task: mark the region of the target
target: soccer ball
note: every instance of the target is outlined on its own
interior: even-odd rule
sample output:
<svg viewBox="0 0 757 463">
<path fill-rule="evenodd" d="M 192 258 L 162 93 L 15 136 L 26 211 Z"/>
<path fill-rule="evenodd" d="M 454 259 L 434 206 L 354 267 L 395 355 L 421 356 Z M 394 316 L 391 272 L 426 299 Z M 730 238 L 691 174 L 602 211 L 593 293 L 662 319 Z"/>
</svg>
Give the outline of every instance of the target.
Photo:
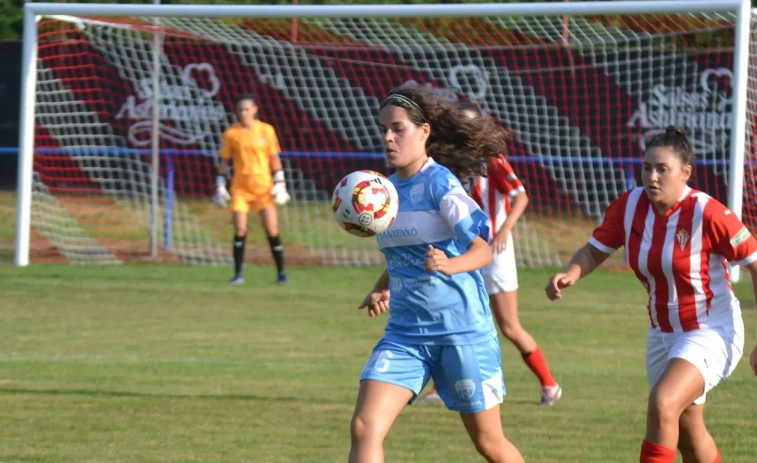
<svg viewBox="0 0 757 463">
<path fill-rule="evenodd" d="M 393 184 L 384 176 L 376 172 L 368 170 L 359 170 L 346 175 L 336 186 L 332 196 L 332 207 L 336 221 L 344 229 L 351 234 L 361 237 L 373 236 L 388 229 L 397 217 L 399 205 L 398 194 Z"/>
</svg>

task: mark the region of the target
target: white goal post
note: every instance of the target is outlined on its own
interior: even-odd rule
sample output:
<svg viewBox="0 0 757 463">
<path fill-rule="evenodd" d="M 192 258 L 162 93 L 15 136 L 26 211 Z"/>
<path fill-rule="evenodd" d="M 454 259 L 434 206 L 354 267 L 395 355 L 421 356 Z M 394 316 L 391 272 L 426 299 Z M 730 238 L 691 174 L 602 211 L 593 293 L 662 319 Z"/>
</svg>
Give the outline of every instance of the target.
<svg viewBox="0 0 757 463">
<path fill-rule="evenodd" d="M 339 231 L 329 215 L 330 186 L 348 169 L 382 166 L 374 113 L 383 91 L 414 79 L 453 100 L 478 100 L 513 133 L 512 163 L 536 201 L 516 232 L 518 265 L 547 266 L 563 264 L 568 252 L 578 248 L 608 203 L 634 182 L 643 138 L 669 122 L 691 128 L 704 157 L 698 187 L 723 200 L 741 218 L 745 196 L 757 198 L 755 154 L 755 86 L 757 61 L 749 45 L 757 40 L 749 0 L 664 0 L 486 4 L 273 6 L 25 3 L 22 71 L 15 265 L 28 266 L 35 238 L 54 256 L 81 263 L 114 263 L 136 256 L 194 263 L 228 263 L 231 229 L 226 215 L 206 210 L 218 135 L 233 119 L 232 98 L 246 92 L 241 81 L 267 93 L 261 105 L 262 117 L 279 131 L 292 201 L 280 213 L 288 260 L 304 254 L 303 264 L 372 264 L 381 262 L 373 240 L 359 240 Z M 749 224 L 754 229 L 757 211 L 749 210 Z"/>
</svg>

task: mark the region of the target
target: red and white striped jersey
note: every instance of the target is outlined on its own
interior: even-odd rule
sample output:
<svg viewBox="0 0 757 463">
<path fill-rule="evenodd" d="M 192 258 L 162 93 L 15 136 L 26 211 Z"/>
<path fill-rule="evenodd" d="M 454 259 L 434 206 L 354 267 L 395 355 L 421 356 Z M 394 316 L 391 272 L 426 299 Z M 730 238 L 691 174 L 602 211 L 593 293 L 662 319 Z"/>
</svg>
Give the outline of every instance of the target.
<svg viewBox="0 0 757 463">
<path fill-rule="evenodd" d="M 525 191 L 525 189 L 509 163 L 503 156 L 489 158 L 487 164 L 487 177 L 476 177 L 471 190 L 470 194 L 490 219 L 490 240 L 496 232 L 500 229 L 511 209 L 511 199 L 521 192 Z"/>
<path fill-rule="evenodd" d="M 623 194 L 609 205 L 600 224 L 594 231 L 588 243 L 608 254 L 625 245 L 626 260 L 648 292 L 648 310 L 652 328 L 664 332 L 682 332 L 728 324 L 736 316 L 740 316 L 739 305 L 730 285 L 727 261 L 744 265 L 757 261 L 757 241 L 738 218 L 723 204 L 704 193 L 687 187 L 678 202 L 664 214 L 659 213 L 649 200 L 642 187 L 637 187 Z"/>
</svg>

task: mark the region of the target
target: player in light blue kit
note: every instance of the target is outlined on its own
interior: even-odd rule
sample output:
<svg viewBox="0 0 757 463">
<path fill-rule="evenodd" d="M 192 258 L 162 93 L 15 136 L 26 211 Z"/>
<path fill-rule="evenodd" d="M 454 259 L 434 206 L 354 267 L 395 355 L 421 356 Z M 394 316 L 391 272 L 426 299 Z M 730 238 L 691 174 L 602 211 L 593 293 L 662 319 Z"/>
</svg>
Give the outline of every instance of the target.
<svg viewBox="0 0 757 463">
<path fill-rule="evenodd" d="M 480 454 L 491 462 L 524 462 L 520 452 L 504 435 L 500 415 L 500 406 L 505 392 L 498 339 L 480 269 L 492 260 L 488 242 L 488 218 L 468 195 L 457 178 L 447 167 L 463 179 L 481 174 L 487 159 L 505 151 L 506 134 L 491 118 L 469 119 L 455 106 L 439 100 L 427 89 L 415 85 L 394 89 L 381 104 L 379 118 L 387 160 L 397 171 L 390 178 L 398 192 L 400 200 L 399 214 L 391 228 L 377 237 L 379 247 L 386 257 L 387 268 L 360 306 L 373 316 L 389 311 L 385 333 L 365 365 L 351 427 L 350 462 L 384 462 L 383 440 L 403 407 L 413 401 L 432 377 L 448 409 L 459 412 L 466 429 Z"/>
</svg>

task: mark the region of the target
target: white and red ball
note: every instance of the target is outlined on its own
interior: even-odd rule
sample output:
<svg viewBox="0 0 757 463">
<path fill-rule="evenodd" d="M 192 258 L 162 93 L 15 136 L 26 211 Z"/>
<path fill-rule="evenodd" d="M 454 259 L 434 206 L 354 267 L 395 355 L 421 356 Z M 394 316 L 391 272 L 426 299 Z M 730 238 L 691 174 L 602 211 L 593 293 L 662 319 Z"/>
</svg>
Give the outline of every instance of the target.
<svg viewBox="0 0 757 463">
<path fill-rule="evenodd" d="M 361 237 L 373 236 L 388 229 L 397 217 L 399 206 L 399 199 L 396 189 L 389 179 L 379 173 L 368 170 L 359 170 L 346 175 L 336 186 L 332 196 L 332 207 L 336 221 L 344 229 L 351 234 Z"/>
</svg>

